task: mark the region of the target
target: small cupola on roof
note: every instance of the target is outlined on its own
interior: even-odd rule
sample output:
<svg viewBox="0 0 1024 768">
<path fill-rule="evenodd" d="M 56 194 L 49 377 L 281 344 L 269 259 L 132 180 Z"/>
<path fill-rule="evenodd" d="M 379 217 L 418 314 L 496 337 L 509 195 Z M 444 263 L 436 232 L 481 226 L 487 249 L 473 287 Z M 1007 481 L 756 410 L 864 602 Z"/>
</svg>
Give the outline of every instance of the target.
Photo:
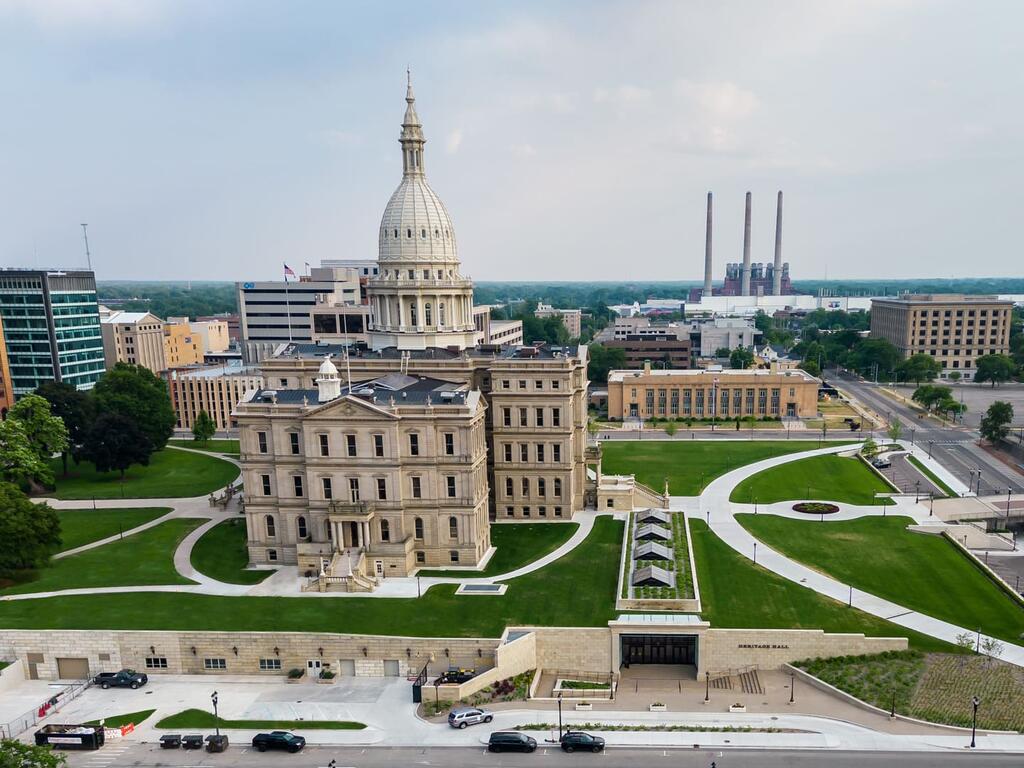
<svg viewBox="0 0 1024 768">
<path fill-rule="evenodd" d="M 316 382 L 318 390 L 318 402 L 322 403 L 337 399 L 341 393 L 341 384 L 336 366 L 332 362 L 328 354 L 321 365 Z"/>
</svg>

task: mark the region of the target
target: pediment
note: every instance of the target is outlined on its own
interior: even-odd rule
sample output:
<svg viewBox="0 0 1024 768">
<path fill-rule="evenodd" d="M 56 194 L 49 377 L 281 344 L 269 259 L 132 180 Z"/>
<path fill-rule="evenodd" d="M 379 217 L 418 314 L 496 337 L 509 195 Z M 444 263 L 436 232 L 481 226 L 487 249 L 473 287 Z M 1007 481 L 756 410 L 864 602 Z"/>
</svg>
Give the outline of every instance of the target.
<svg viewBox="0 0 1024 768">
<path fill-rule="evenodd" d="M 372 403 L 358 397 L 347 395 L 323 404 L 309 412 L 306 417 L 353 419 L 397 419 L 398 417 L 388 409 L 388 406 L 377 403 Z"/>
</svg>

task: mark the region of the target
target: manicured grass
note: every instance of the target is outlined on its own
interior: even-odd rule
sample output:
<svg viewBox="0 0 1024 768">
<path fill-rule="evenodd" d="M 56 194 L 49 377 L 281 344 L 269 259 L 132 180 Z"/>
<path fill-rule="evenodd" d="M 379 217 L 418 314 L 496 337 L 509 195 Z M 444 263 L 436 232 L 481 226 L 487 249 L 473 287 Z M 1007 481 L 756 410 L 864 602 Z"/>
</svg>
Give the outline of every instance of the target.
<svg viewBox="0 0 1024 768">
<path fill-rule="evenodd" d="M 606 690 L 610 687 L 610 683 L 606 683 L 572 680 L 562 680 L 560 686 L 562 689 L 583 690 Z"/>
<path fill-rule="evenodd" d="M 165 507 L 144 507 L 140 508 L 111 508 L 72 510 L 56 510 L 60 521 L 62 542 L 61 551 L 65 551 L 124 532 L 162 516 L 173 510 Z"/>
<path fill-rule="evenodd" d="M 177 546 L 190 531 L 202 524 L 205 520 L 198 518 L 175 518 L 134 535 L 81 553 L 52 561 L 50 566 L 37 572 L 35 579 L 1 590 L 0 594 L 19 594 L 81 588 L 138 585 L 190 584 L 195 582 L 182 578 L 173 567 L 173 553 Z M 110 597 L 97 594 L 94 601 L 101 603 Z"/>
<path fill-rule="evenodd" d="M 199 496 L 221 489 L 238 476 L 239 470 L 235 465 L 214 457 L 173 449 L 165 449 L 152 454 L 149 466 L 132 466 L 127 470 L 122 490 L 119 472 L 98 473 L 89 461 L 69 465 L 69 478 L 62 477 L 62 467 L 60 458 L 51 461 L 57 486 L 53 496 L 66 500 L 128 498 L 167 498 Z"/>
<path fill-rule="evenodd" d="M 191 554 L 191 564 L 197 571 L 219 581 L 236 584 L 257 584 L 275 572 L 270 570 L 245 570 L 249 562 L 249 558 L 246 546 L 247 534 L 245 521 L 241 517 L 223 521 L 209 530 L 196 542 Z"/>
<path fill-rule="evenodd" d="M 833 455 L 822 455 L 798 460 L 766 470 L 744 480 L 734 490 L 729 500 L 740 503 L 751 503 L 756 499 L 758 503 L 811 499 L 861 505 L 891 504 L 892 500 L 875 498 L 877 492 L 893 492 L 892 488 L 882 480 L 858 458 Z"/>
<path fill-rule="evenodd" d="M 738 515 L 737 519 L 750 533 L 776 550 L 854 587 L 931 616 L 1016 643 L 1024 629 L 1024 607 L 1004 592 L 943 537 L 910 532 L 905 529 L 914 521 L 905 517 L 869 517 L 848 521 L 813 521 L 793 520 L 770 515 Z"/>
<path fill-rule="evenodd" d="M 361 730 L 366 728 L 365 724 L 352 721 L 283 720 L 231 720 L 219 718 L 219 726 L 226 729 L 269 730 Z M 201 729 L 214 728 L 217 722 L 212 713 L 198 709 L 189 709 L 166 717 L 157 722 L 156 727 L 164 729 Z"/>
<path fill-rule="evenodd" d="M 156 709 L 149 709 L 136 712 L 113 716 L 104 718 L 104 726 L 108 728 L 117 728 L 131 724 L 138 725 L 144 721 L 154 713 Z M 84 723 L 86 725 L 99 725 L 100 720 L 95 720 Z"/>
<path fill-rule="evenodd" d="M 238 455 L 240 452 L 239 440 L 235 439 L 213 439 L 203 442 L 187 439 L 169 439 L 168 445 L 209 452 Z"/>
<path fill-rule="evenodd" d="M 511 572 L 545 556 L 565 543 L 575 532 L 578 527 L 577 523 L 547 523 L 525 524 L 495 524 L 490 527 L 491 543 L 497 549 L 485 568 L 481 571 L 433 570 L 422 570 L 417 575 L 460 578 L 491 577 Z"/>
<path fill-rule="evenodd" d="M 604 626 L 615 616 L 614 603 L 624 523 L 604 515 L 596 520 L 592 531 L 580 545 L 556 563 L 511 581 L 506 594 L 499 597 L 455 596 L 456 584 L 434 586 L 420 598 L 347 598 L 231 597 L 161 592 L 56 597 L 34 600 L 0 601 L 0 628 L 73 629 L 271 631 L 293 631 L 445 637 L 499 637 L 507 625 L 572 626 Z"/>
<path fill-rule="evenodd" d="M 630 560 L 632 567 L 628 578 L 632 581 L 632 573 L 643 567 L 654 566 L 675 572 L 676 582 L 675 587 L 646 586 L 632 586 L 633 598 L 638 599 L 689 599 L 694 597 L 693 581 L 691 574 L 685 517 L 682 513 L 672 514 L 671 527 L 672 537 L 671 546 L 674 557 L 672 561 L 649 560 Z M 631 525 L 636 517 L 631 516 Z M 628 548 L 632 550 L 632 543 Z"/>
<path fill-rule="evenodd" d="M 823 629 L 828 632 L 858 632 L 869 636 L 908 637 L 912 647 L 922 650 L 950 651 L 950 645 L 851 608 L 788 580 L 752 563 L 733 550 L 713 533 L 702 520 L 690 519 L 691 544 L 694 549 L 702 606 L 702 617 L 716 627 L 739 628 L 770 628 Z"/>
<path fill-rule="evenodd" d="M 811 450 L 817 447 L 817 442 L 803 441 L 695 440 L 689 441 L 621 441 L 615 440 L 602 442 L 602 469 L 605 474 L 634 474 L 638 481 L 659 493 L 663 491 L 665 477 L 669 479 L 669 494 L 690 496 L 699 494 L 707 484 L 717 477 L 741 466 L 776 456 Z"/>
<path fill-rule="evenodd" d="M 915 456 L 908 456 L 909 461 L 913 465 L 933 483 L 948 497 L 953 498 L 959 496 L 953 490 L 921 462 Z"/>
</svg>

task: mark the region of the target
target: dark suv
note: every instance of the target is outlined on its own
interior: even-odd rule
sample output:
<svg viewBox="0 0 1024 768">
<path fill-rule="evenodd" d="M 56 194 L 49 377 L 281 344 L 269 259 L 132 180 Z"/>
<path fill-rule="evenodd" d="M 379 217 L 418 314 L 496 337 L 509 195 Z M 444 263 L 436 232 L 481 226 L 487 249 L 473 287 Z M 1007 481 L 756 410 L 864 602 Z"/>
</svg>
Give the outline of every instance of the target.
<svg viewBox="0 0 1024 768">
<path fill-rule="evenodd" d="M 535 739 L 524 734 L 512 731 L 506 731 L 502 732 L 495 732 L 490 735 L 488 746 L 488 751 L 493 752 L 514 751 L 531 753 L 535 751 L 537 747 L 537 743 Z"/>
<path fill-rule="evenodd" d="M 571 753 L 576 750 L 585 750 L 597 753 L 603 750 L 605 746 L 605 741 L 603 738 L 594 736 L 584 732 L 574 731 L 567 731 L 562 735 L 560 744 L 563 751 Z"/>
<path fill-rule="evenodd" d="M 285 750 L 292 753 L 296 753 L 303 749 L 306 743 L 304 737 L 298 736 L 286 731 L 273 731 L 269 733 L 261 733 L 255 736 L 252 740 L 252 745 L 258 752 L 263 752 L 269 749 Z"/>
</svg>

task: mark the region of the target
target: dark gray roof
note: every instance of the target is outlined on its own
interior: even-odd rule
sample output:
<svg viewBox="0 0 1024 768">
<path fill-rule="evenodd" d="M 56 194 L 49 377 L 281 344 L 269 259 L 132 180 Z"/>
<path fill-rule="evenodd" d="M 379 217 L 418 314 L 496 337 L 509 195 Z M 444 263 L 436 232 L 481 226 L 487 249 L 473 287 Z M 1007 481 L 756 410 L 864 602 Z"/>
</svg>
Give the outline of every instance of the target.
<svg viewBox="0 0 1024 768">
<path fill-rule="evenodd" d="M 671 519 L 671 513 L 665 511 L 654 509 L 645 509 L 636 514 L 638 523 L 663 523 L 666 527 L 670 525 Z"/>
<path fill-rule="evenodd" d="M 661 560 L 670 561 L 674 560 L 673 550 L 668 546 L 652 541 L 648 541 L 640 544 L 635 548 L 633 554 L 634 560 Z"/>
<path fill-rule="evenodd" d="M 578 352 L 578 345 L 544 345 L 505 346 L 484 345 L 465 350 L 469 357 L 507 359 L 554 359 L 559 356 L 575 356 Z M 331 355 L 340 361 L 343 357 L 346 346 L 339 344 L 300 342 L 289 342 L 275 358 L 321 359 L 326 355 Z M 461 357 L 461 352 L 447 348 L 432 347 L 424 349 L 405 350 L 410 360 L 451 360 Z M 404 353 L 395 346 L 372 351 L 364 347 L 352 346 L 349 353 L 352 359 L 401 359 Z"/>
<path fill-rule="evenodd" d="M 470 390 L 467 385 L 429 377 L 409 376 L 398 373 L 390 373 L 381 377 L 352 383 L 351 387 L 341 386 L 341 397 L 350 394 L 363 400 L 385 406 L 394 398 L 396 404 L 424 404 L 428 397 L 434 405 L 464 405 Z M 318 389 L 264 389 L 258 390 L 251 402 L 268 402 L 274 392 L 278 404 L 304 404 L 312 406 L 318 405 Z"/>
<path fill-rule="evenodd" d="M 656 566 L 648 566 L 634 571 L 631 583 L 635 586 L 663 586 L 673 588 L 675 587 L 675 573 Z"/>
<path fill-rule="evenodd" d="M 670 530 L 657 525 L 649 524 L 638 526 L 635 537 L 636 541 L 658 539 L 663 541 L 667 541 L 671 540 L 672 534 Z"/>
</svg>

